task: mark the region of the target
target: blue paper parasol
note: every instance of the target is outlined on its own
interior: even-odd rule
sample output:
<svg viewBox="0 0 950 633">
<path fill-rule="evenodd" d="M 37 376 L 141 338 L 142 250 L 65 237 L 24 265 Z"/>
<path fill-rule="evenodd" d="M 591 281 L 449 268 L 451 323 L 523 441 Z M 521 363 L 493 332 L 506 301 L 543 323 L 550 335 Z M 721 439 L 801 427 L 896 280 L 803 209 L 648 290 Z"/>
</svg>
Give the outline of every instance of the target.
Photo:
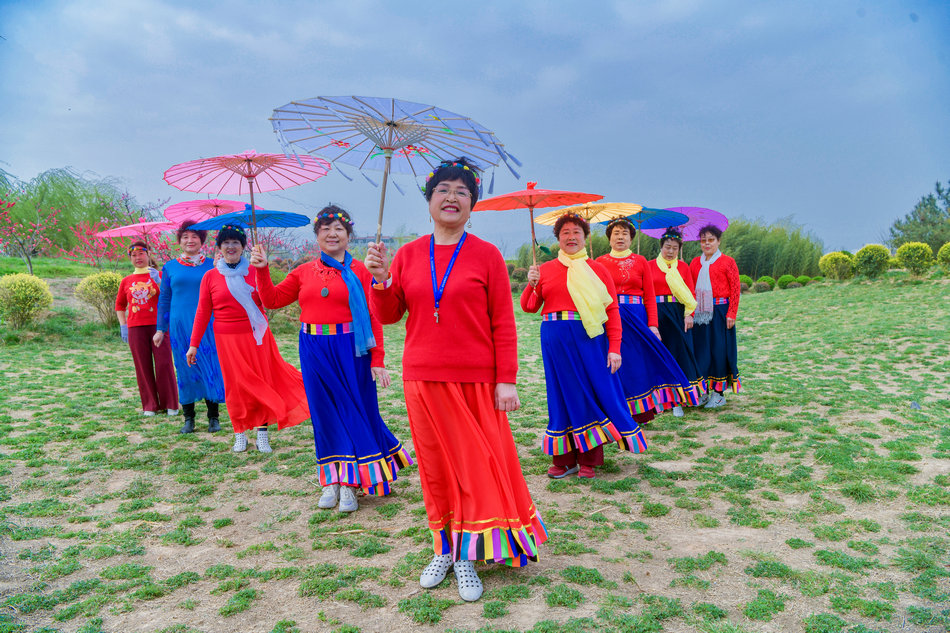
<svg viewBox="0 0 950 633">
<path fill-rule="evenodd" d="M 290 228 L 308 225 L 311 221 L 307 216 L 295 213 L 272 210 L 256 210 L 256 225 L 264 227 Z M 190 228 L 194 230 L 216 230 L 221 228 L 225 225 L 236 225 L 246 227 L 252 226 L 252 213 L 249 205 L 245 205 L 245 210 L 224 214 L 193 224 Z"/>
<path fill-rule="evenodd" d="M 664 229 L 670 226 L 676 226 L 684 223 L 688 221 L 689 217 L 683 213 L 667 209 L 661 209 L 644 207 L 639 211 L 623 218 L 635 224 L 637 231 L 637 251 L 639 254 L 639 234 L 645 229 Z M 610 221 L 599 223 L 605 226 Z"/>
</svg>

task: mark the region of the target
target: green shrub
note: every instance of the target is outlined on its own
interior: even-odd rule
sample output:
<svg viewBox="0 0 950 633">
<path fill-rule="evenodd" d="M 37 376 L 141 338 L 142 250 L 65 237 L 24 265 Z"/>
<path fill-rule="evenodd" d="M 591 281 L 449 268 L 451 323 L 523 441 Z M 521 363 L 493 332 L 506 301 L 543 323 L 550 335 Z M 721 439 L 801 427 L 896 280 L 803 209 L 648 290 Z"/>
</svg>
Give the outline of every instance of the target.
<svg viewBox="0 0 950 633">
<path fill-rule="evenodd" d="M 514 281 L 526 281 L 527 277 L 527 268 L 519 267 L 512 270 L 511 279 Z"/>
<path fill-rule="evenodd" d="M 77 299 L 95 309 L 103 323 L 114 326 L 117 322 L 115 303 L 122 277 L 115 272 L 102 272 L 90 275 L 81 280 L 77 286 L 74 293 Z"/>
<path fill-rule="evenodd" d="M 822 276 L 816 276 L 812 278 L 813 283 L 814 282 L 820 282 L 824 281 L 824 277 Z"/>
<path fill-rule="evenodd" d="M 812 278 L 806 275 L 802 275 L 796 278 L 797 283 L 798 283 L 803 286 L 807 285 L 811 280 L 812 282 Z"/>
<path fill-rule="evenodd" d="M 897 251 L 897 258 L 902 266 L 914 275 L 918 276 L 927 271 L 934 263 L 933 251 L 929 244 L 921 242 L 907 242 L 900 246 Z"/>
<path fill-rule="evenodd" d="M 786 289 L 790 289 L 799 288 L 803 286 L 804 285 L 796 281 L 792 281 L 794 282 L 790 282 L 787 286 Z"/>
<path fill-rule="evenodd" d="M 750 276 L 742 274 L 739 277 L 741 283 L 747 284 L 750 288 L 754 283 L 754 281 Z"/>
<path fill-rule="evenodd" d="M 832 279 L 841 280 L 849 279 L 853 276 L 855 263 L 853 256 L 846 252 L 838 251 L 823 255 L 819 261 L 819 268 L 824 276 Z"/>
<path fill-rule="evenodd" d="M 48 284 L 43 280 L 33 275 L 22 273 L 17 273 L 0 277 L 0 320 L 7 323 L 14 328 L 20 328 L 29 323 L 51 306 L 53 298 Z"/>
<path fill-rule="evenodd" d="M 794 276 L 786 274 L 781 276 L 776 280 L 775 284 L 781 289 L 786 289 L 790 283 L 796 282 L 796 278 Z"/>
<path fill-rule="evenodd" d="M 858 251 L 855 257 L 855 269 L 857 273 L 865 276 L 871 279 L 877 278 L 887 270 L 890 257 L 890 252 L 885 246 L 878 244 L 868 244 Z"/>
<path fill-rule="evenodd" d="M 937 261 L 946 271 L 950 272 L 950 242 L 947 242 L 939 249 L 936 257 Z"/>
<path fill-rule="evenodd" d="M 754 284 L 753 288 L 756 293 L 764 292 L 768 292 L 772 290 L 772 287 L 768 283 L 759 281 Z"/>
<path fill-rule="evenodd" d="M 740 291 L 741 293 L 745 293 L 749 291 L 751 289 L 751 285 L 746 283 L 740 283 Z"/>
<path fill-rule="evenodd" d="M 757 281 L 757 283 L 766 283 L 769 285 L 770 289 L 774 289 L 776 283 L 775 279 L 769 276 L 761 276 Z"/>
</svg>

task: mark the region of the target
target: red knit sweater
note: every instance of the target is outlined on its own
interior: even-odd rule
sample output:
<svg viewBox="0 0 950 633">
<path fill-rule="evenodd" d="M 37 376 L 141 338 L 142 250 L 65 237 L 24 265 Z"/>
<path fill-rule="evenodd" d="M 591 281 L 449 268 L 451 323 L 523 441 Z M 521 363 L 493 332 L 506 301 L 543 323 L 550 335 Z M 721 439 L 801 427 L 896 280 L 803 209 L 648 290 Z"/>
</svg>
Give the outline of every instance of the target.
<svg viewBox="0 0 950 633">
<path fill-rule="evenodd" d="M 723 254 L 710 267 L 710 279 L 714 298 L 729 298 L 729 305 L 726 317 L 735 319 L 737 314 L 741 292 L 741 288 L 738 269 L 734 259 Z M 690 269 L 694 286 L 698 278 L 702 266 L 700 257 L 695 257 L 690 264 Z"/>
<path fill-rule="evenodd" d="M 576 306 L 571 298 L 567 288 L 567 267 L 556 259 L 542 264 L 540 268 L 540 280 L 537 286 L 533 287 L 529 284 L 522 293 L 520 303 L 525 312 L 538 312 L 543 307 L 542 314 L 564 311 L 576 311 Z M 595 261 L 587 258 L 587 263 L 605 284 L 614 301 L 606 308 L 608 320 L 605 325 L 605 332 L 608 338 L 608 352 L 619 354 L 622 334 L 622 328 L 614 283 L 607 269 Z"/>
<path fill-rule="evenodd" d="M 657 327 L 657 314 L 654 287 L 647 260 L 642 255 L 632 254 L 624 258 L 613 257 L 608 253 L 594 260 L 606 267 L 615 284 L 617 294 L 633 295 L 642 297 L 647 316 L 648 326 Z"/>
<path fill-rule="evenodd" d="M 116 299 L 115 306 L 115 311 L 128 311 L 127 318 L 127 326 L 132 327 L 155 325 L 157 321 L 159 292 L 159 286 L 153 281 L 148 273 L 132 274 L 122 279 Z"/>
<path fill-rule="evenodd" d="M 655 292 L 655 296 L 672 295 L 672 292 L 666 281 L 666 271 L 660 268 L 656 260 L 652 260 L 648 262 L 651 273 Z M 695 286 L 689 266 L 684 261 L 679 260 L 677 264 L 677 269 L 681 277 L 695 297 Z M 690 312 L 686 316 L 694 314 Z"/>
<path fill-rule="evenodd" d="M 369 293 L 373 310 L 383 324 L 396 323 L 408 311 L 403 359 L 403 379 L 408 380 L 477 383 L 515 383 L 518 367 L 517 338 L 510 284 L 504 260 L 495 246 L 469 233 L 456 260 L 440 303 L 439 320 L 436 324 L 429 256 L 430 236 L 424 236 L 399 248 L 392 262 L 389 286 L 376 285 Z M 435 249 L 436 277 L 441 282 L 456 245 L 436 245 Z"/>
<path fill-rule="evenodd" d="M 213 329 L 214 333 L 232 334 L 253 333 L 246 311 L 234 298 L 227 287 L 226 278 L 214 268 L 206 273 L 202 279 L 199 290 L 199 298 L 191 338 L 191 346 L 198 347 L 213 312 L 214 320 Z M 256 276 L 252 269 L 243 279 L 250 285 L 255 286 Z M 251 297 L 256 305 L 261 309 L 261 302 L 256 288 Z"/>
<path fill-rule="evenodd" d="M 257 288 L 264 306 L 269 309 L 281 308 L 298 300 L 301 308 L 300 322 L 312 324 L 330 324 L 347 323 L 353 320 L 349 305 L 348 289 L 341 273 L 317 260 L 299 266 L 289 273 L 286 278 L 275 287 L 270 276 L 269 268 L 256 268 Z M 376 345 L 370 353 L 372 367 L 384 367 L 384 346 L 382 325 L 370 310 L 371 325 Z M 354 260 L 351 268 L 360 280 L 365 294 L 369 294 L 372 276 L 361 261 Z M 327 296 L 322 296 L 323 288 L 327 288 Z"/>
</svg>

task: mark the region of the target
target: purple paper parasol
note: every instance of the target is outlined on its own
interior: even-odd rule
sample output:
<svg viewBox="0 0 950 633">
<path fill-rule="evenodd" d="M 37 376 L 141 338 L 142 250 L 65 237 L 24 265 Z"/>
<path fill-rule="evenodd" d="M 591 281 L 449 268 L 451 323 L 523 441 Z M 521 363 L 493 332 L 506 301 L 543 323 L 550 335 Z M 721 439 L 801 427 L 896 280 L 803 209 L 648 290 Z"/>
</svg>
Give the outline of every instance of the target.
<svg viewBox="0 0 950 633">
<path fill-rule="evenodd" d="M 684 214 L 689 218 L 687 222 L 675 226 L 682 231 L 684 241 L 699 241 L 699 229 L 712 224 L 724 232 L 729 224 L 728 218 L 720 212 L 711 209 L 698 207 L 674 207 L 667 210 Z M 662 237 L 668 227 L 652 229 L 643 228 L 642 232 L 647 235 L 658 239 Z"/>
</svg>

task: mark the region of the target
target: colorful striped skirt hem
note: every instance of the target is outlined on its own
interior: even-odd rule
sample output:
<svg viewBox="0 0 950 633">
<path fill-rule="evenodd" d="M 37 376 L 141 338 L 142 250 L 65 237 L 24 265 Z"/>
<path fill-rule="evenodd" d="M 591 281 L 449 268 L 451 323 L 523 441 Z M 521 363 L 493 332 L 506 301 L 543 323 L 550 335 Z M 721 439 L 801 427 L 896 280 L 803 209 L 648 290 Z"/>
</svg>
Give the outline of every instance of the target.
<svg viewBox="0 0 950 633">
<path fill-rule="evenodd" d="M 325 486 L 337 484 L 362 488 L 365 494 L 385 496 L 391 493 L 391 484 L 396 478 L 399 470 L 414 463 L 407 451 L 400 444 L 394 452 L 387 457 L 373 461 L 361 463 L 357 461 L 338 460 L 320 463 L 318 467 L 320 485 Z"/>
<path fill-rule="evenodd" d="M 502 563 L 512 567 L 523 567 L 530 561 L 537 561 L 539 552 L 538 543 L 547 540 L 547 530 L 539 515 L 535 514 L 531 524 L 516 529 L 500 527 L 494 527 L 477 531 L 454 529 L 449 526 L 438 528 L 430 526 L 432 530 L 434 551 L 438 554 L 451 554 L 455 561 L 464 560 Z M 517 521 L 507 520 L 509 525 Z"/>
</svg>

